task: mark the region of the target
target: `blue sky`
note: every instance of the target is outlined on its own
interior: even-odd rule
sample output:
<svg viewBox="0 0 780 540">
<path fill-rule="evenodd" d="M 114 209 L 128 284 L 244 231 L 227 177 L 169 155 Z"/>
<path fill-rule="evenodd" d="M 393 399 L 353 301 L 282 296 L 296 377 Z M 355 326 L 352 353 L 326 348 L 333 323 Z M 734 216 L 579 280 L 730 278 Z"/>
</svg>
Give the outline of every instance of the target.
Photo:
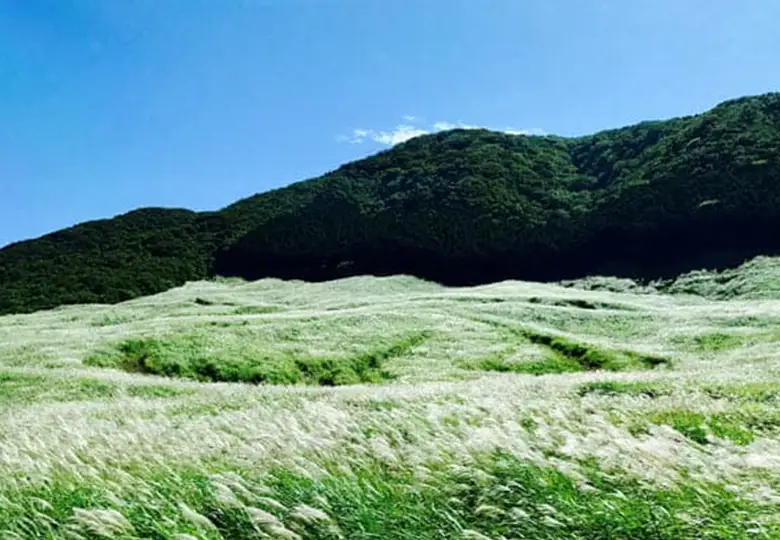
<svg viewBox="0 0 780 540">
<path fill-rule="evenodd" d="M 725 99 L 780 89 L 780 3 L 775 0 L 51 0 L 0 0 L 0 245 L 35 236 L 85 220 L 109 217 L 144 205 L 214 210 L 248 195 L 314 176 L 415 134 L 460 124 L 576 135 L 641 121 L 701 112 Z"/>
</svg>

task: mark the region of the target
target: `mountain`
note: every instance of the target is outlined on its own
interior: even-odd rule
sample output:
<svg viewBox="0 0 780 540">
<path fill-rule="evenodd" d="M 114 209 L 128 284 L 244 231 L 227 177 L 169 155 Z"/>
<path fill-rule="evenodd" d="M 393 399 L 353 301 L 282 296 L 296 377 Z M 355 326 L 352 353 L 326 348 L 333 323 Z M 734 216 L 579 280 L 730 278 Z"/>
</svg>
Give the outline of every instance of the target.
<svg viewBox="0 0 780 540">
<path fill-rule="evenodd" d="M 71 303 L 120 301 L 218 274 L 248 278 L 275 277 L 321 280 L 358 274 L 411 274 L 449 284 L 483 283 L 508 278 L 551 280 L 574 278 L 600 273 L 639 278 L 667 277 L 697 268 L 733 266 L 754 255 L 780 252 L 780 92 L 728 101 L 703 114 L 664 121 L 654 121 L 577 138 L 512 135 L 481 130 L 455 130 L 419 137 L 363 160 L 353 162 L 323 176 L 247 198 L 217 212 L 200 213 L 169 209 L 142 209 L 112 219 L 86 223 L 33 240 L 17 243 L 0 250 L 0 313 L 25 312 Z"/>
</svg>

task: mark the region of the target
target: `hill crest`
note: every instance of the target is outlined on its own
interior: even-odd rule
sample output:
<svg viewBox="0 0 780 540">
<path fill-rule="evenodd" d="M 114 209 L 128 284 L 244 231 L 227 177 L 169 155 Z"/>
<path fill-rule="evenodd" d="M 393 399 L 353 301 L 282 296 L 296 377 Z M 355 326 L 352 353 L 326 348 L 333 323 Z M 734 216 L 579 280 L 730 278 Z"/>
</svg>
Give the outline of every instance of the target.
<svg viewBox="0 0 780 540">
<path fill-rule="evenodd" d="M 243 199 L 218 211 L 198 213 L 183 209 L 142 208 L 111 219 L 88 222 L 35 239 L 14 243 L 0 250 L 0 313 L 23 312 L 73 303 L 121 301 L 218 274 L 248 278 L 273 277 L 321 280 L 360 274 L 409 274 L 446 283 L 471 284 L 514 278 L 548 281 L 605 273 L 643 279 L 673 276 L 696 268 L 734 266 L 753 256 L 780 252 L 780 242 L 772 232 L 780 223 L 780 93 L 728 100 L 705 113 L 663 121 L 651 121 L 576 138 L 512 135 L 482 130 L 454 130 L 418 137 L 367 158 L 343 165 L 325 175 Z"/>
</svg>

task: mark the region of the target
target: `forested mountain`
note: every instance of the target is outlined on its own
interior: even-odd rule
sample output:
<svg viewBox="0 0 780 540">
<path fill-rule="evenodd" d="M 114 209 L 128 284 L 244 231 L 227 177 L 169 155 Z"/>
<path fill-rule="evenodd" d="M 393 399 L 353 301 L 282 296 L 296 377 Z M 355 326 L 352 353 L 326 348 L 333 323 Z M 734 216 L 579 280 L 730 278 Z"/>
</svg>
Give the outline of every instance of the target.
<svg viewBox="0 0 780 540">
<path fill-rule="evenodd" d="M 780 252 L 780 93 L 728 101 L 701 115 L 646 123 L 578 138 L 523 136 L 479 130 L 456 130 L 419 137 L 363 160 L 353 162 L 323 176 L 245 199 L 217 212 L 197 213 L 184 210 L 143 209 L 109 220 L 90 222 L 0 250 L 0 313 L 22 312 L 79 302 L 115 302 L 218 274 L 257 278 L 269 276 L 318 280 L 365 273 L 381 274 L 406 273 L 447 283 L 477 283 L 509 278 L 552 280 L 601 273 L 647 278 L 671 275 L 695 268 L 734 265 L 752 255 Z"/>
</svg>

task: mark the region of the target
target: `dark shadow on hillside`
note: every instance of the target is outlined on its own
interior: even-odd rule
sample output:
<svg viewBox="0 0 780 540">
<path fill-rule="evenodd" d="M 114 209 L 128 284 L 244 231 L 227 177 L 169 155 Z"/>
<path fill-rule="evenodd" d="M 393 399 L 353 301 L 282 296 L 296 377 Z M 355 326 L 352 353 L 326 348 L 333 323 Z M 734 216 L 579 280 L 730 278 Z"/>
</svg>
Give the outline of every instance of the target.
<svg viewBox="0 0 780 540">
<path fill-rule="evenodd" d="M 532 255 L 508 253 L 493 257 L 448 257 L 422 250 L 393 246 L 353 249 L 331 254 L 302 254 L 292 255 L 269 252 L 255 252 L 238 249 L 219 253 L 215 260 L 215 270 L 218 275 L 239 277 L 250 280 L 272 277 L 316 282 L 362 275 L 385 276 L 405 274 L 451 286 L 479 285 L 511 279 L 546 282 L 574 279 L 597 275 L 631 278 L 643 282 L 659 279 L 671 279 L 694 270 L 725 270 L 735 268 L 753 258 L 763 255 L 780 255 L 780 245 L 774 235 L 767 236 L 748 229 L 727 232 L 715 230 L 708 242 L 693 234 L 671 231 L 658 237 L 645 239 L 615 238 L 591 243 L 586 247 L 561 253 Z M 735 241 L 719 247 L 718 242 Z"/>
</svg>

